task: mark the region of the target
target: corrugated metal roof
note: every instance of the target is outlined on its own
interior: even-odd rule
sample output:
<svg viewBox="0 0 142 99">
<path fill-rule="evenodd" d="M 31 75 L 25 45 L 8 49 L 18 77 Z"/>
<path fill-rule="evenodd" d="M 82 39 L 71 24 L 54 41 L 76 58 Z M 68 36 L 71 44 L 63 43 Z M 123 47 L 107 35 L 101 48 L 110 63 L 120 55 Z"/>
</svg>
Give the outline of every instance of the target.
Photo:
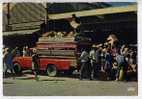
<svg viewBox="0 0 142 99">
<path fill-rule="evenodd" d="M 12 6 L 10 14 L 11 16 L 10 23 L 12 24 L 16 23 L 29 22 L 43 20 L 45 19 L 46 10 L 44 5 L 41 3 L 15 3 L 13 7 Z M 133 2 L 116 2 L 118 3 L 114 2 L 96 2 L 92 3 L 48 3 L 47 8 L 48 6 L 48 13 L 51 14 L 56 14 L 70 12 L 80 11 L 87 10 L 97 9 L 104 8 L 120 6 L 125 6 L 129 5 L 136 4 L 135 2 L 131 3 Z"/>
<path fill-rule="evenodd" d="M 33 30 L 28 30 L 16 31 L 4 32 L 3 31 L 3 36 L 16 35 L 16 34 L 19 35 L 31 34 L 37 31 L 39 31 L 39 29 L 35 29 Z"/>
<path fill-rule="evenodd" d="M 82 12 L 83 13 L 90 13 L 91 10 L 92 11 L 94 11 L 91 13 L 97 12 L 96 9 L 105 8 L 122 6 L 126 7 L 125 6 L 136 4 L 135 2 L 103 2 L 96 2 L 92 3 L 48 3 L 48 12 L 53 18 L 50 18 L 52 19 L 57 19 L 62 18 L 66 16 L 67 17 L 71 17 L 72 12 L 74 13 L 77 12 L 78 13 L 75 15 L 82 16 L 85 14 L 81 14 L 79 13 L 82 11 L 89 11 L 90 12 Z M 21 26 L 18 24 L 24 24 L 20 27 L 26 27 L 24 28 L 29 29 L 29 25 L 24 25 L 25 23 L 40 22 L 44 20 L 45 20 L 45 16 L 46 12 L 45 7 L 42 3 L 11 3 L 9 4 L 14 4 L 14 6 L 12 6 L 10 13 L 11 17 L 10 20 L 10 24 L 15 25 L 12 28 L 18 25 Z M 3 13 L 3 30 L 6 31 L 7 18 L 6 13 Z M 31 25 L 32 29 L 34 28 L 32 27 L 36 27 L 35 25 Z M 70 13 L 69 15 L 65 14 L 65 11 L 66 12 Z M 59 15 L 52 15 L 55 14 L 60 14 L 60 17 Z M 80 12 L 78 12 L 76 11 L 80 11 Z M 16 27 L 17 31 L 19 28 L 17 29 Z M 58 16 L 55 18 L 54 17 Z M 16 29 L 11 29 L 14 30 Z M 63 12 L 64 14 L 62 14 Z M 91 14 L 87 14 L 89 15 Z"/>
</svg>

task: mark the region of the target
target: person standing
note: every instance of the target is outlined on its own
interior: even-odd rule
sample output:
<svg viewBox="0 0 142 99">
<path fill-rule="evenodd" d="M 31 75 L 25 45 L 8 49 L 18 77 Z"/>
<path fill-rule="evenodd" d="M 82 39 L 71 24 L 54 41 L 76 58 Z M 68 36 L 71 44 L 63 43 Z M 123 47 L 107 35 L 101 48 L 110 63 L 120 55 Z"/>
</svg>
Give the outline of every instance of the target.
<svg viewBox="0 0 142 99">
<path fill-rule="evenodd" d="M 35 80 L 38 81 L 39 81 L 38 72 L 39 74 L 39 57 L 37 53 L 37 49 L 34 48 L 33 50 L 32 61 L 32 70 L 35 76 Z"/>
<path fill-rule="evenodd" d="M 82 74 L 84 73 L 86 68 L 88 67 L 89 59 L 89 54 L 86 49 L 84 49 L 81 54 L 80 58 L 79 58 L 81 62 L 80 76 L 80 80 L 82 80 L 84 75 Z M 91 80 L 91 75 L 90 78 Z"/>
<path fill-rule="evenodd" d="M 26 55 L 26 47 L 24 45 L 23 49 L 22 53 L 23 51 L 23 57 L 27 56 Z"/>
<path fill-rule="evenodd" d="M 125 61 L 125 57 L 124 56 L 119 53 L 121 52 L 118 52 L 116 56 L 116 59 L 118 66 L 116 77 L 116 81 L 121 80 L 122 80 L 122 79 L 124 75 Z"/>
<path fill-rule="evenodd" d="M 112 64 L 111 75 L 111 80 L 116 80 L 116 76 L 118 65 L 116 61 L 117 60 L 113 60 Z"/>
<path fill-rule="evenodd" d="M 30 56 L 30 54 L 29 47 L 27 46 L 25 46 L 26 56 Z"/>
<path fill-rule="evenodd" d="M 94 45 L 92 45 L 92 48 L 89 54 L 91 54 L 88 56 L 90 56 L 91 70 L 91 79 L 94 79 L 94 76 L 98 75 L 96 74 L 97 72 L 97 68 L 96 65 L 97 67 L 96 62 L 96 46 Z"/>
<path fill-rule="evenodd" d="M 100 52 L 100 59 L 101 71 L 104 72 L 105 72 L 105 60 L 106 48 L 102 48 Z"/>
<path fill-rule="evenodd" d="M 5 72 L 7 67 L 6 64 L 6 59 L 8 52 L 9 48 L 3 48 L 3 71 L 4 77 L 6 77 L 6 73 Z"/>
<path fill-rule="evenodd" d="M 23 47 L 23 52 L 22 50 L 23 54 L 23 57 L 28 56 L 29 56 L 29 50 L 28 46 L 24 46 L 26 47 Z"/>
<path fill-rule="evenodd" d="M 111 79 L 111 75 L 112 63 L 112 57 L 110 53 L 110 49 L 106 49 L 105 60 L 105 70 L 107 74 L 107 80 L 110 80 Z"/>
<path fill-rule="evenodd" d="M 72 20 L 70 21 L 70 25 L 71 25 L 75 33 L 79 33 L 80 31 L 80 27 L 81 23 L 80 18 L 75 15 L 77 14 L 72 14 Z"/>
<path fill-rule="evenodd" d="M 104 54 L 102 53 L 103 47 L 102 49 L 102 44 L 99 44 L 99 45 L 96 50 L 96 62 L 97 68 L 97 72 L 98 74 L 101 69 L 102 71 L 102 69 L 104 65 L 103 66 Z M 98 76 L 99 78 L 99 75 Z"/>
<path fill-rule="evenodd" d="M 21 56 L 21 54 L 19 48 L 20 47 L 16 47 L 16 56 Z"/>
<path fill-rule="evenodd" d="M 10 71 L 12 74 L 13 79 L 15 79 L 14 67 L 13 63 L 13 59 L 16 53 L 17 47 L 11 51 L 10 50 L 9 48 L 8 51 L 8 52 L 5 57 L 5 64 L 6 68 L 5 71 L 5 75 L 6 75 L 8 70 L 10 70 Z"/>
</svg>

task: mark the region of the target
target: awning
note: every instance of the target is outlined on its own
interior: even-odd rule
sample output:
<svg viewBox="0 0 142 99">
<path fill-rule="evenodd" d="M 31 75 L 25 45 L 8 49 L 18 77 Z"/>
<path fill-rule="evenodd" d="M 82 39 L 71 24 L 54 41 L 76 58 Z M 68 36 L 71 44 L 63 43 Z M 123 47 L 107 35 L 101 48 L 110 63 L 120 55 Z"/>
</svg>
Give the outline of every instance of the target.
<svg viewBox="0 0 142 99">
<path fill-rule="evenodd" d="M 39 31 L 39 29 L 35 29 L 33 30 L 28 30 L 16 31 L 3 32 L 3 36 L 16 35 L 20 35 L 31 34 L 37 31 Z"/>
<path fill-rule="evenodd" d="M 131 5 L 127 6 L 115 7 L 104 8 L 92 10 L 80 11 L 72 12 L 60 14 L 49 14 L 49 18 L 52 19 L 61 19 L 68 18 L 72 17 L 72 14 L 77 14 L 75 15 L 80 17 L 91 16 L 96 16 L 100 15 L 113 14 L 121 13 L 132 12 L 136 12 L 137 10 L 137 5 Z"/>
</svg>

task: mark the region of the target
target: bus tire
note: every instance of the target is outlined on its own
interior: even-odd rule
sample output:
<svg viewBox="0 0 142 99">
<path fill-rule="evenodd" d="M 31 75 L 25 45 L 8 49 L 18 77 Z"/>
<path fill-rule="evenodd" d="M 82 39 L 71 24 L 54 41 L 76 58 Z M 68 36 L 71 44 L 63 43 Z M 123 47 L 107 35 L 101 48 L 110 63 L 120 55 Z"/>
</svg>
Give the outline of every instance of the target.
<svg viewBox="0 0 142 99">
<path fill-rule="evenodd" d="M 66 75 L 73 75 L 73 73 L 75 69 L 70 68 L 69 70 L 65 70 L 64 73 Z"/>
<path fill-rule="evenodd" d="M 119 80 L 122 81 L 124 77 L 124 70 L 122 69 L 120 69 L 119 76 Z"/>
<path fill-rule="evenodd" d="M 20 64 L 18 63 L 14 63 L 14 67 L 13 67 L 15 74 L 21 74 L 22 70 Z"/>
<path fill-rule="evenodd" d="M 53 64 L 51 64 L 47 66 L 46 73 L 49 77 L 55 77 L 57 74 L 57 69 L 55 65 Z"/>
</svg>

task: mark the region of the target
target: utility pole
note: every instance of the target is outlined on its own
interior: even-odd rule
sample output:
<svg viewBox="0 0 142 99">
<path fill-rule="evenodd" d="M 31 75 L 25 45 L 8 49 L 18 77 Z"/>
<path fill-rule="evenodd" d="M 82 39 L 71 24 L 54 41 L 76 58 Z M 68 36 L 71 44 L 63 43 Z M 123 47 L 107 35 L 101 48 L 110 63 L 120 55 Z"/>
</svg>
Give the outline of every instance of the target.
<svg viewBox="0 0 142 99">
<path fill-rule="evenodd" d="M 7 30 L 10 31 L 10 3 L 8 3 L 7 6 Z"/>
<path fill-rule="evenodd" d="M 45 22 L 47 25 L 49 17 L 48 16 L 48 4 L 46 2 L 46 9 L 45 7 L 46 11 L 46 15 Z"/>
<path fill-rule="evenodd" d="M 49 21 L 48 12 L 48 3 L 46 2 L 44 2 L 43 5 L 45 9 L 45 16 L 44 22 L 45 24 L 44 31 L 45 33 L 48 27 L 48 19 Z"/>
<path fill-rule="evenodd" d="M 45 9 L 45 19 L 44 20 L 45 24 L 47 24 L 49 19 L 48 14 L 48 3 L 46 2 L 44 2 L 43 5 Z"/>
</svg>

